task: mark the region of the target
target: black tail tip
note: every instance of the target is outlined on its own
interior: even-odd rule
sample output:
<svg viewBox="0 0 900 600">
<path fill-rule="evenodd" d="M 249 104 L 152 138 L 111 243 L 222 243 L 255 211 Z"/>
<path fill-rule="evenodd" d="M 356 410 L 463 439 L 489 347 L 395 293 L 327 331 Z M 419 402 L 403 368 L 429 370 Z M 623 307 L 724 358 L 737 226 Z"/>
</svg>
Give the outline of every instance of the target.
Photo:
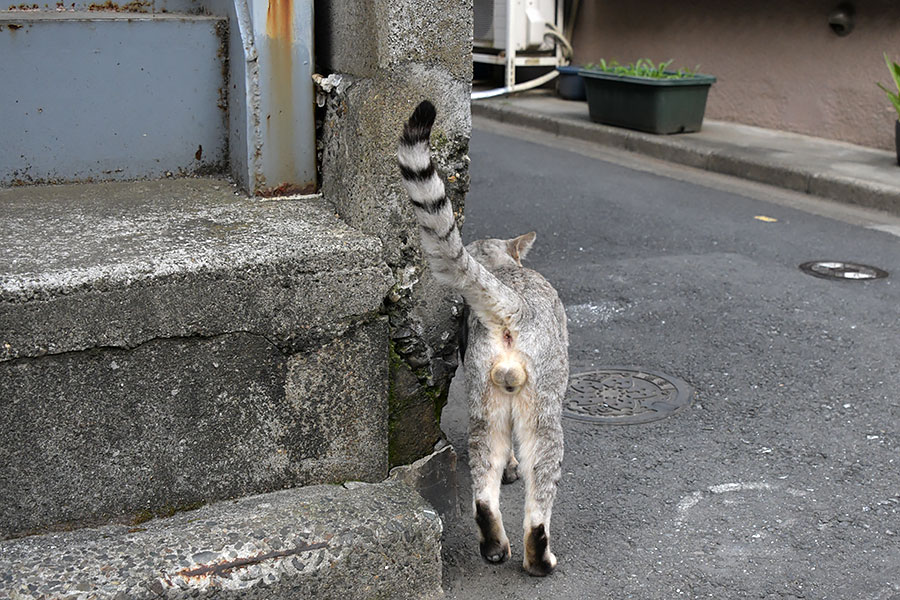
<svg viewBox="0 0 900 600">
<path fill-rule="evenodd" d="M 433 104 L 427 100 L 423 100 L 416 108 L 404 127 L 404 141 L 412 144 L 429 139 L 432 127 L 436 117 L 436 110 Z"/>
<path fill-rule="evenodd" d="M 410 119 L 410 124 L 418 126 L 430 128 L 434 123 L 436 116 L 436 107 L 428 100 L 424 100 L 417 106 Z"/>
</svg>

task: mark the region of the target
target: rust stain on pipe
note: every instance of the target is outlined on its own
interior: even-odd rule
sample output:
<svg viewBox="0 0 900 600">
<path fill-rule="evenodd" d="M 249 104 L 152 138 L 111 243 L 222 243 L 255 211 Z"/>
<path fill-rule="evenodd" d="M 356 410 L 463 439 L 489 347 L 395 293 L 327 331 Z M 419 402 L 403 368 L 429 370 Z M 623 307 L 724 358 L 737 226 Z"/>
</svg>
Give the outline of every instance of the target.
<svg viewBox="0 0 900 600">
<path fill-rule="evenodd" d="M 301 184 L 284 183 L 273 188 L 263 187 L 257 190 L 256 195 L 260 197 L 268 198 L 292 195 L 308 195 L 316 193 L 316 185 L 314 181 Z"/>
<path fill-rule="evenodd" d="M 267 138 L 274 151 L 268 154 L 277 166 L 271 179 L 275 179 L 282 185 L 292 185 L 296 159 L 294 149 L 295 132 L 293 47 L 294 43 L 293 4 L 294 0 L 269 0 L 267 11 L 266 32 L 270 45 L 271 57 L 269 82 L 272 93 L 271 113 L 266 117 Z"/>
<path fill-rule="evenodd" d="M 267 12 L 267 17 L 266 30 L 269 37 L 287 41 L 291 41 L 293 36 L 292 18 L 293 16 L 293 0 L 269 0 Z"/>
</svg>

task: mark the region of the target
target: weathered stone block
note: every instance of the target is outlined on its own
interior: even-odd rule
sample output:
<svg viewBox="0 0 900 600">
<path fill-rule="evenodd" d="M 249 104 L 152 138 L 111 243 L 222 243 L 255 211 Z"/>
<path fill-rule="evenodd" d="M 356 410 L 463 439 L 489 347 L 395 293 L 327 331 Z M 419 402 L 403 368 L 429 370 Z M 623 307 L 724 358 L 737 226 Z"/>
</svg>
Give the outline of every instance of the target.
<svg viewBox="0 0 900 600">
<path fill-rule="evenodd" d="M 391 465 L 406 463 L 429 453 L 440 434 L 438 419 L 456 363 L 456 333 L 461 312 L 459 304 L 445 287 L 436 283 L 427 267 L 419 246 L 419 235 L 410 204 L 401 186 L 395 157 L 398 133 L 418 101 L 425 97 L 437 101 L 439 114 L 433 137 L 434 156 L 461 224 L 464 195 L 468 188 L 468 141 L 471 125 L 468 82 L 453 79 L 440 69 L 413 64 L 372 78 L 346 78 L 343 84 L 330 98 L 324 128 L 323 189 L 345 221 L 362 231 L 378 236 L 385 250 L 385 260 L 394 271 L 397 282 L 388 297 L 393 346 L 397 359 L 392 363 L 391 426 Z"/>
<path fill-rule="evenodd" d="M 317 60 L 330 70 L 359 77 L 371 77 L 379 70 L 402 70 L 412 63 L 435 65 L 458 80 L 470 81 L 472 67 L 471 56 L 473 33 L 473 12 L 471 0 L 448 2 L 405 0 L 361 0 L 342 2 L 327 2 L 317 7 L 316 24 Z"/>
<path fill-rule="evenodd" d="M 401 1 L 393 0 L 375 0 L 376 21 L 379 25 L 376 36 L 379 67 L 403 69 L 408 63 L 418 63 L 436 65 L 445 70 L 454 78 L 464 81 L 471 81 L 472 65 L 471 56 L 473 41 L 473 6 L 471 0 L 427 2 L 412 0 Z"/>
<path fill-rule="evenodd" d="M 444 520 L 451 520 L 459 515 L 459 490 L 457 468 L 457 455 L 453 447 L 449 444 L 436 451 L 410 464 L 393 468 L 390 473 L 390 479 L 401 481 L 414 489 L 433 507 L 439 512 Z"/>
<path fill-rule="evenodd" d="M 380 242 L 347 226 L 321 201 L 256 202 L 235 196 L 229 184 L 212 179 L 0 190 L 0 236 L 9 241 L 0 253 L 0 537 L 94 522 L 140 519 L 201 503 L 298 485 L 350 479 L 379 480 L 387 474 L 388 323 L 379 312 L 393 279 L 380 254 Z"/>
<path fill-rule="evenodd" d="M 296 450 L 290 453 L 303 476 L 310 481 L 378 480 L 386 472 L 388 465 L 388 329 L 386 319 L 382 318 L 369 324 L 357 327 L 314 352 L 293 355 L 287 362 L 286 400 L 298 413 L 294 428 Z"/>
<path fill-rule="evenodd" d="M 432 138 L 432 149 L 460 225 L 462 221 L 463 202 L 468 186 L 468 142 L 471 129 L 470 103 L 472 64 L 473 13 L 471 0 L 452 2 L 405 0 L 356 0 L 348 2 L 326 2 L 316 8 L 317 58 L 322 69 L 342 74 L 342 81 L 328 96 L 321 141 L 323 194 L 333 202 L 342 219 L 362 231 L 378 236 L 397 283 L 389 296 L 388 309 L 395 360 L 391 370 L 392 389 L 390 409 L 392 464 L 411 461 L 429 452 L 440 433 L 439 416 L 456 363 L 456 336 L 461 312 L 447 289 L 435 283 L 421 253 L 416 223 L 400 180 L 395 158 L 397 140 L 403 124 L 419 101 L 426 98 L 437 104 L 438 116 Z"/>
<path fill-rule="evenodd" d="M 348 330 L 346 334 L 320 348 L 289 357 L 262 336 L 246 333 L 225 334 L 211 338 L 185 338 L 149 341 L 132 350 L 102 349 L 0 363 L 0 386 L 4 391 L 4 410 L 0 412 L 0 536 L 5 537 L 56 527 L 112 520 L 137 520 L 206 502 L 299 485 L 351 479 L 377 481 L 387 474 L 387 327 L 383 319 Z"/>
<path fill-rule="evenodd" d="M 468 188 L 468 162 L 466 158 L 471 127 L 469 104 L 469 81 L 450 78 L 440 69 L 413 64 L 404 69 L 380 74 L 375 78 L 344 78 L 344 83 L 330 100 L 324 126 L 323 192 L 335 205 L 342 218 L 356 228 L 379 237 L 384 245 L 386 262 L 391 266 L 413 257 L 418 249 L 417 228 L 408 199 L 401 187 L 396 160 L 397 141 L 403 125 L 419 101 L 428 97 L 437 104 L 438 116 L 433 135 L 434 153 L 456 212 L 461 215 L 463 198 Z"/>
<path fill-rule="evenodd" d="M 0 542 L 0 596 L 25 600 L 52 598 L 88 598 L 100 600 L 179 598 L 207 598 L 245 600 L 273 600 L 305 598 L 349 600 L 396 599 L 425 600 L 441 597 L 441 519 L 414 491 L 398 481 L 371 485 L 317 486 L 281 491 L 208 506 L 169 518 L 152 520 L 139 527 L 111 526 Z"/>
</svg>

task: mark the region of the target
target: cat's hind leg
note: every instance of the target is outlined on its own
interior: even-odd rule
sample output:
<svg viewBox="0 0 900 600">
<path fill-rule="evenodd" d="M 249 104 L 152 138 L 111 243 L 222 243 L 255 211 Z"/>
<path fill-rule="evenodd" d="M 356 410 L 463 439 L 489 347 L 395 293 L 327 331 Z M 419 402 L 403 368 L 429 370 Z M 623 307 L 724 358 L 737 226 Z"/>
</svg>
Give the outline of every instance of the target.
<svg viewBox="0 0 900 600">
<path fill-rule="evenodd" d="M 502 484 L 509 484 L 519 480 L 518 467 L 518 461 L 515 456 L 512 446 L 511 445 L 508 459 L 502 475 Z"/>
<path fill-rule="evenodd" d="M 470 417 L 469 444 L 470 468 L 473 480 L 473 499 L 475 520 L 478 527 L 480 552 L 484 559 L 493 563 L 504 563 L 510 556 L 510 544 L 503 525 L 499 501 L 501 480 L 511 452 L 511 424 L 508 410 L 496 410 L 485 419 Z"/>
<path fill-rule="evenodd" d="M 524 552 L 523 567 L 530 574 L 536 576 L 548 576 L 556 567 L 557 559 L 550 549 L 550 518 L 560 476 L 563 453 L 563 434 L 559 414 L 545 415 L 538 419 L 535 415 L 518 420 L 516 424 L 516 434 L 519 441 L 519 471 L 525 482 Z"/>
</svg>

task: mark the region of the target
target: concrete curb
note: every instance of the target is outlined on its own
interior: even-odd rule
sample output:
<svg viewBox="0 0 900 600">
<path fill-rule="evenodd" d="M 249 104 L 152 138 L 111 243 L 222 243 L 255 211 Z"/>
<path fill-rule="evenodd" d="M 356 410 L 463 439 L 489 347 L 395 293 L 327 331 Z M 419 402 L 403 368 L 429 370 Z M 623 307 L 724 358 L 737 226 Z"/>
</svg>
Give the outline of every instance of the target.
<svg viewBox="0 0 900 600">
<path fill-rule="evenodd" d="M 586 116 L 586 107 L 579 111 L 569 107 L 580 103 L 556 104 L 564 102 L 550 97 L 533 96 L 521 101 L 517 99 L 476 101 L 472 103 L 472 114 L 504 123 L 526 127 L 640 154 L 666 161 L 764 183 L 845 203 L 881 210 L 900 216 L 900 172 L 891 153 L 784 132 L 776 132 L 734 124 L 706 121 L 702 133 L 662 136 L 608 126 L 592 122 Z M 754 144 L 754 133 L 762 140 L 773 137 L 774 132 L 782 142 L 796 146 L 798 151 L 789 153 L 774 145 L 770 148 Z M 856 176 L 832 168 L 836 162 L 849 171 L 856 170 L 864 175 Z M 722 139 L 733 135 L 742 143 L 727 143 Z M 875 171 L 878 177 L 865 177 Z"/>
<path fill-rule="evenodd" d="M 91 599 L 208 598 L 263 599 L 296 598 L 385 599 L 442 597 L 440 543 L 442 523 L 436 512 L 412 489 L 396 480 L 377 484 L 354 483 L 343 486 L 315 486 L 282 491 L 213 504 L 169 518 L 152 520 L 137 527 L 109 526 L 0 542 L 0 595 L 18 600 L 44 598 Z"/>
</svg>

